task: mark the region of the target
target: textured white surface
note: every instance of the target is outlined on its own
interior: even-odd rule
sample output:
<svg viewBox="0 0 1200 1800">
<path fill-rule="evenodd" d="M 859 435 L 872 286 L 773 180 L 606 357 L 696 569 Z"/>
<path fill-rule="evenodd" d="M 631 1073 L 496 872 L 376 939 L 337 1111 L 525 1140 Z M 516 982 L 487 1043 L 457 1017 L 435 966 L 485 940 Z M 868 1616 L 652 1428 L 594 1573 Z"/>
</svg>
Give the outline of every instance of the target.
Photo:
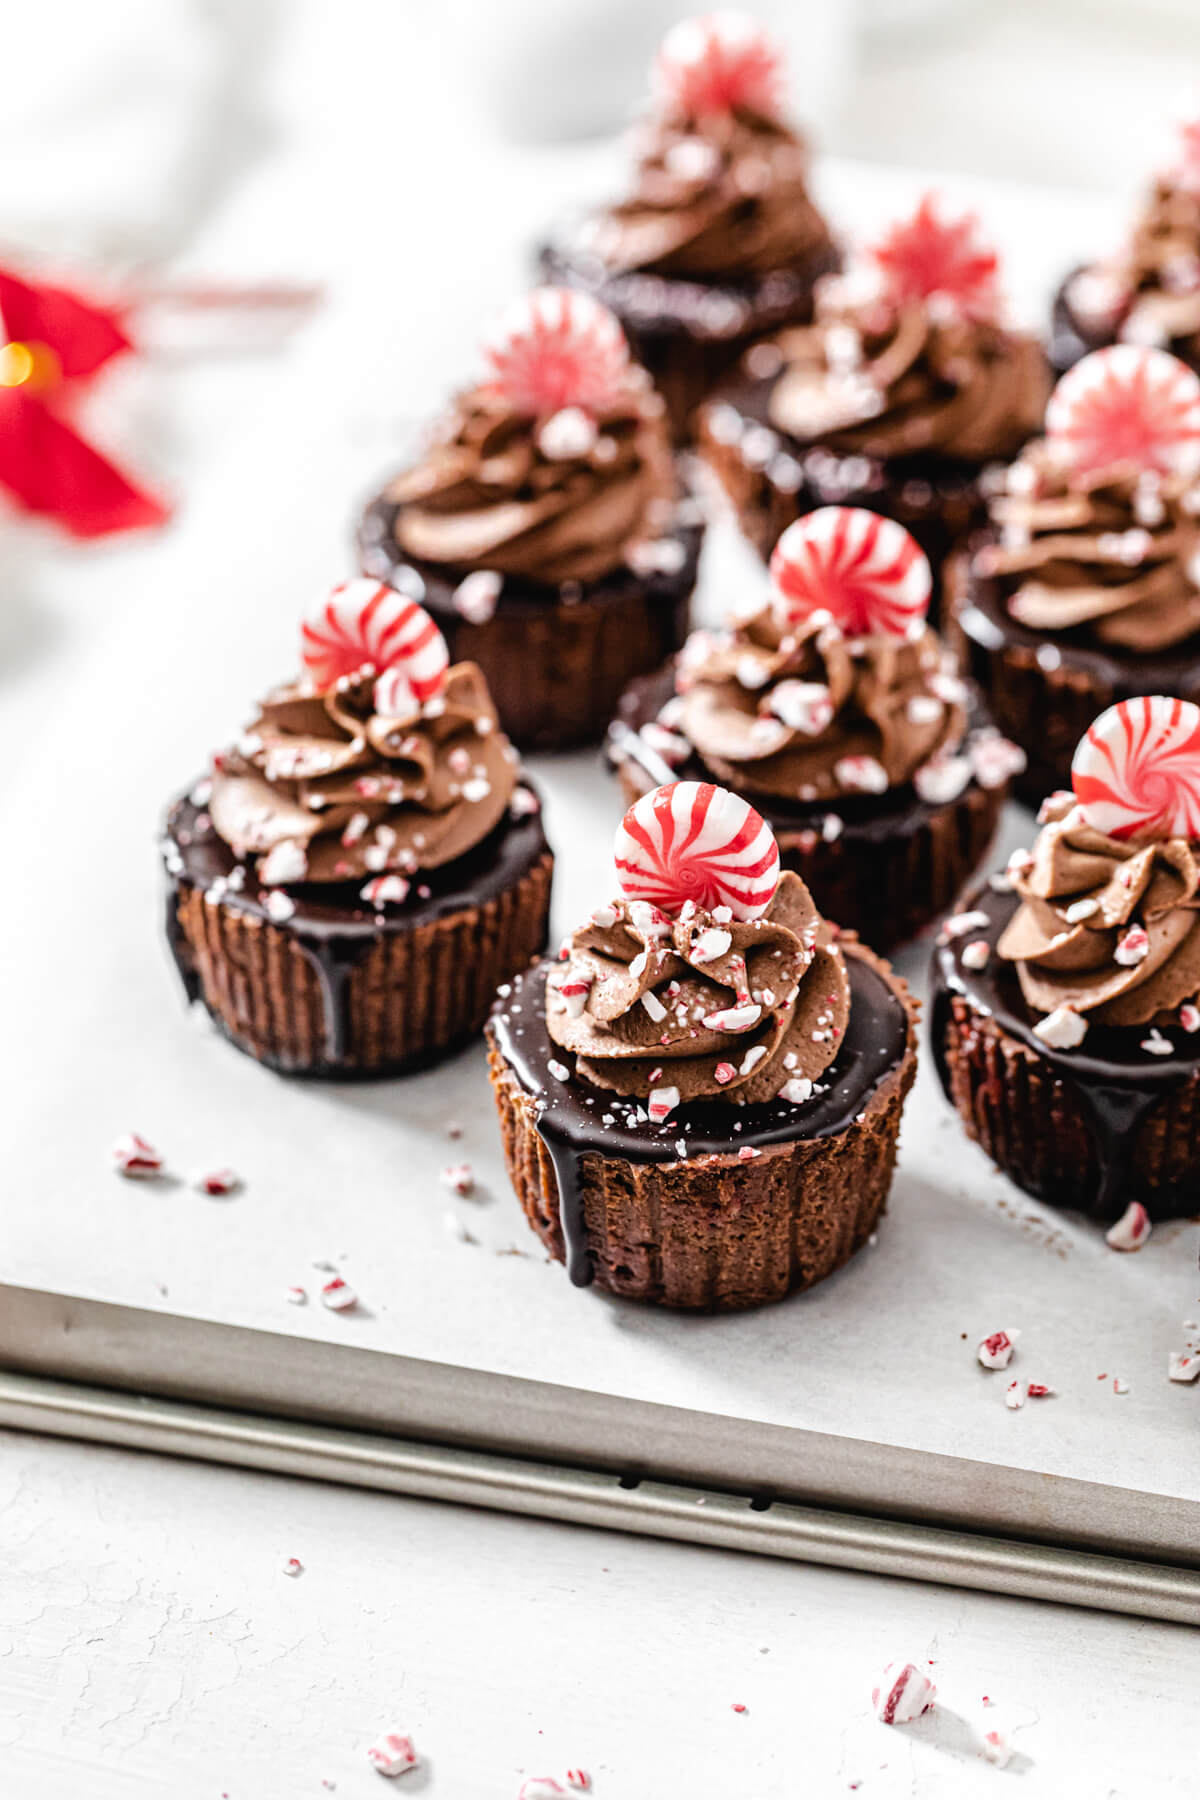
<svg viewBox="0 0 1200 1800">
<path fill-rule="evenodd" d="M 1185 1629 L 1009 1601 L 94 1449 L 0 1435 L 0 1789 L 8 1800 L 318 1800 L 332 1780 L 339 1800 L 370 1800 L 384 1794 L 363 1753 L 382 1729 L 408 1730 L 429 1766 L 395 1790 L 453 1800 L 515 1800 L 522 1775 L 580 1765 L 593 1775 L 595 1800 L 832 1800 L 856 1790 L 866 1800 L 966 1800 L 1014 1791 L 1061 1800 L 1191 1800 L 1198 1790 L 1194 1723 L 1197 1638 Z M 891 1729 L 871 1717 L 870 1686 L 893 1657 L 934 1659 L 939 1708 L 916 1725 Z M 1004 1774 L 982 1762 L 980 1731 L 1009 1731 L 1017 1754 Z M 295 1580 L 281 1572 L 291 1554 L 306 1566 Z"/>
</svg>

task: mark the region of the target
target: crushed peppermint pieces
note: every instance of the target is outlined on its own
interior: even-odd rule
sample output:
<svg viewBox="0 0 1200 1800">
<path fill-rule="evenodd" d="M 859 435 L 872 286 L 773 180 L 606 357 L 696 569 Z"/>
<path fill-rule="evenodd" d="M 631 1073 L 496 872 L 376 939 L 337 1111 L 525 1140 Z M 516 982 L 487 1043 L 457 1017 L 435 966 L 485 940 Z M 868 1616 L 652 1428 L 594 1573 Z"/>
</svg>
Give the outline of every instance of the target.
<svg viewBox="0 0 1200 1800">
<path fill-rule="evenodd" d="M 651 1089 L 647 1105 L 649 1117 L 652 1122 L 659 1123 L 665 1122 L 680 1104 L 680 1092 L 677 1086 L 663 1086 Z"/>
<path fill-rule="evenodd" d="M 213 1197 L 222 1197 L 231 1194 L 241 1186 L 240 1176 L 231 1168 L 222 1168 L 197 1176 L 192 1184 L 198 1191 Z"/>
<path fill-rule="evenodd" d="M 1011 1410 L 1017 1410 L 1025 1405 L 1026 1393 L 1019 1381 L 1014 1380 L 1008 1386 L 1005 1393 L 1005 1406 Z"/>
<path fill-rule="evenodd" d="M 282 1572 L 292 1578 L 298 1578 L 304 1571 L 304 1566 L 298 1557 L 293 1556 L 287 1558 L 282 1565 Z"/>
<path fill-rule="evenodd" d="M 165 1165 L 163 1157 L 149 1142 L 136 1133 L 127 1133 L 118 1138 L 111 1147 L 110 1158 L 113 1167 L 120 1175 L 133 1179 L 149 1179 L 161 1174 Z"/>
<path fill-rule="evenodd" d="M 1171 1351 L 1168 1357 L 1168 1377 L 1172 1382 L 1187 1383 L 1195 1382 L 1200 1374 L 1200 1354 Z"/>
<path fill-rule="evenodd" d="M 322 1303 L 327 1309 L 337 1312 L 346 1311 L 355 1307 L 358 1302 L 358 1294 L 341 1276 L 335 1276 L 321 1286 L 320 1295 Z"/>
<path fill-rule="evenodd" d="M 781 1098 L 791 1104 L 800 1105 L 808 1101 L 812 1096 L 814 1084 L 811 1079 L 804 1077 L 793 1077 L 783 1084 L 780 1093 Z"/>
<path fill-rule="evenodd" d="M 469 623 L 480 625 L 487 623 L 494 616 L 503 584 L 503 577 L 496 571 L 478 570 L 467 575 L 452 593 L 452 604 L 456 612 Z"/>
<path fill-rule="evenodd" d="M 1137 966 L 1148 955 L 1150 946 L 1148 934 L 1144 926 L 1132 925 L 1118 942 L 1113 952 L 1113 959 L 1123 967 Z"/>
<path fill-rule="evenodd" d="M 1049 1047 L 1056 1049 L 1068 1049 L 1076 1047 L 1083 1042 L 1087 1032 L 1087 1020 L 1069 1007 L 1063 1006 L 1054 1009 L 1033 1027 L 1033 1034 Z"/>
<path fill-rule="evenodd" d="M 548 1071 L 557 1081 L 565 1081 L 569 1079 L 570 1072 L 563 1063 L 555 1059 L 550 1059 L 547 1064 Z"/>
<path fill-rule="evenodd" d="M 747 1161 L 756 1159 L 760 1157 L 761 1153 L 756 1147 L 749 1145 L 743 1145 L 738 1149 L 737 1156 L 739 1161 Z"/>
<path fill-rule="evenodd" d="M 1006 1767 L 1013 1754 L 1012 1747 L 1007 1739 L 1000 1731 L 993 1729 L 983 1733 L 983 1755 L 990 1764 L 1000 1768 Z"/>
<path fill-rule="evenodd" d="M 1001 1329 L 984 1338 L 977 1347 L 977 1359 L 984 1368 L 991 1370 L 1000 1370 L 1007 1367 L 1015 1350 L 1015 1342 L 1021 1333 L 1015 1329 L 1006 1331 Z"/>
<path fill-rule="evenodd" d="M 974 971 L 980 971 L 987 967 L 991 954 L 990 946 L 985 939 L 979 938 L 967 943 L 962 949 L 960 959 L 964 967 Z"/>
<path fill-rule="evenodd" d="M 304 847 L 293 840 L 282 840 L 273 847 L 258 866 L 258 876 L 261 886 L 276 886 L 305 880 L 308 870 L 307 856 Z"/>
<path fill-rule="evenodd" d="M 264 910 L 268 919 L 272 922 L 278 924 L 286 923 L 296 912 L 296 903 L 282 888 L 273 888 L 267 895 L 264 901 Z"/>
<path fill-rule="evenodd" d="M 933 1707 L 936 1696 L 936 1687 L 926 1674 L 913 1663 L 895 1661 L 886 1665 L 881 1679 L 872 1689 L 871 1697 L 876 1717 L 885 1725 L 898 1725 L 912 1722 Z"/>
<path fill-rule="evenodd" d="M 360 898 L 375 909 L 380 910 L 389 904 L 399 904 L 405 900 L 410 890 L 410 883 L 403 877 L 395 873 L 373 877 L 361 890 Z"/>
<path fill-rule="evenodd" d="M 952 940 L 978 930 L 987 928 L 990 923 L 988 914 L 981 910 L 972 910 L 952 915 L 943 922 L 942 933 L 945 939 Z"/>
<path fill-rule="evenodd" d="M 388 1777 L 396 1777 L 418 1766 L 418 1758 L 411 1739 L 407 1734 L 396 1731 L 385 1732 L 366 1752 L 368 1761 L 378 1774 Z"/>
<path fill-rule="evenodd" d="M 306 1305 L 308 1297 L 306 1289 L 298 1285 L 291 1285 L 285 1291 L 285 1298 L 289 1304 L 299 1306 Z"/>
<path fill-rule="evenodd" d="M 441 1177 L 443 1184 L 456 1194 L 465 1197 L 471 1194 L 475 1187 L 475 1179 L 473 1169 L 469 1163 L 464 1162 L 460 1164 L 450 1165 L 443 1169 Z"/>
<path fill-rule="evenodd" d="M 1152 1027 L 1147 1037 L 1140 1042 L 1140 1048 L 1149 1054 L 1159 1056 L 1168 1056 L 1174 1054 L 1174 1046 L 1171 1040 L 1162 1034 L 1156 1027 Z"/>
<path fill-rule="evenodd" d="M 1193 1034 L 1200 1029 L 1200 1008 L 1192 1003 L 1184 1003 L 1179 1009 L 1178 1017 L 1181 1028 L 1189 1034 Z"/>
<path fill-rule="evenodd" d="M 1136 1201 L 1130 1203 L 1125 1212 L 1105 1233 L 1105 1242 L 1114 1250 L 1125 1252 L 1137 1251 L 1147 1242 L 1151 1234 L 1152 1226 L 1145 1206 Z"/>
</svg>

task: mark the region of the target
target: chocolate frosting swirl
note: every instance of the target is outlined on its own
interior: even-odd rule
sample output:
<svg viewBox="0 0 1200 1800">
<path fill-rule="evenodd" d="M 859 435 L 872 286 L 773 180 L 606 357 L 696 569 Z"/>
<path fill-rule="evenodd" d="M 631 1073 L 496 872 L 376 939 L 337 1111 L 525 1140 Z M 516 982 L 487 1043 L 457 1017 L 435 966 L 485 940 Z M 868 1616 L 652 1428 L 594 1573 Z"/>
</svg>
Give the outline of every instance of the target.
<svg viewBox="0 0 1200 1800">
<path fill-rule="evenodd" d="M 878 296 L 855 301 L 845 283 L 834 279 L 818 290 L 818 319 L 812 326 L 788 329 L 754 351 L 756 371 L 778 357 L 778 372 L 768 400 L 768 420 L 794 439 L 825 444 L 838 451 L 883 459 L 930 452 L 975 463 L 1012 457 L 1040 425 L 1051 385 L 1043 350 L 1032 337 L 1010 331 L 993 321 L 949 316 L 922 300 L 893 305 Z"/>
<path fill-rule="evenodd" d="M 547 983 L 547 1030 L 555 1043 L 576 1054 L 576 1074 L 600 1088 L 645 1099 L 656 1089 L 677 1088 L 680 1104 L 706 1096 L 746 1105 L 782 1097 L 802 1102 L 837 1055 L 849 1013 L 849 989 L 842 953 L 799 876 L 785 871 L 766 914 L 749 922 L 734 921 L 723 907 L 710 912 L 685 905 L 674 922 L 645 902 L 620 901 L 599 910 L 570 939 L 568 959 Z"/>
<path fill-rule="evenodd" d="M 266 695 L 258 718 L 233 750 L 218 758 L 208 807 L 215 829 L 237 856 L 255 862 L 260 881 L 335 883 L 393 871 L 406 875 L 452 862 L 481 842 L 503 817 L 516 784 L 517 759 L 497 720 L 483 675 L 473 663 L 451 666 L 441 691 L 415 714 L 395 719 L 375 712 L 372 674 L 362 673 L 321 694 L 299 683 L 281 687 Z"/>
<path fill-rule="evenodd" d="M 952 755 L 966 732 L 965 690 L 937 636 L 927 628 L 907 640 L 882 635 L 851 641 L 829 623 L 816 618 L 798 626 L 786 624 L 769 603 L 722 634 L 695 632 L 682 653 L 677 681 L 680 697 L 678 724 L 718 780 L 742 791 L 805 801 L 900 787 L 929 762 Z"/>
<path fill-rule="evenodd" d="M 1030 1007 L 1046 1016 L 1061 1007 L 1112 1027 L 1165 1023 L 1178 1007 L 1200 995 L 1200 871 L 1196 845 L 1183 838 L 1118 841 L 1091 828 L 1069 792 L 1054 796 L 1042 810 L 1043 825 L 1027 868 L 1012 872 L 1022 903 L 998 941 L 998 955 L 1015 963 L 1022 991 Z"/>
<path fill-rule="evenodd" d="M 590 222 L 583 246 L 602 260 L 613 274 L 635 271 L 708 280 L 766 274 L 806 260 L 832 243 L 828 228 L 807 189 L 808 152 L 802 140 L 784 124 L 744 109 L 693 116 L 670 114 L 645 120 L 635 134 L 635 175 L 629 195 Z"/>
<path fill-rule="evenodd" d="M 978 551 L 975 566 L 982 575 L 1000 579 L 1009 612 L 1019 624 L 1050 633 L 1081 630 L 1098 643 L 1138 653 L 1152 653 L 1181 642 L 1200 629 L 1200 485 L 1192 477 L 1155 475 L 1120 466 L 1086 478 L 1072 476 L 1058 465 L 1045 441 L 1033 443 L 1007 475 L 1007 492 L 991 505 L 1000 540 Z"/>
<path fill-rule="evenodd" d="M 1200 357 L 1200 193 L 1165 176 L 1158 179 L 1125 245 L 1112 257 L 1079 271 L 1068 284 L 1069 304 L 1080 320 L 1093 330 L 1105 330 L 1121 341 L 1167 348 L 1194 364 Z"/>
<path fill-rule="evenodd" d="M 463 572 L 487 570 L 548 583 L 594 580 L 623 564 L 640 543 L 652 539 L 667 521 L 676 486 L 661 403 L 641 370 L 631 367 L 627 390 L 607 406 L 587 414 L 570 407 L 546 420 L 523 416 L 485 384 L 460 395 L 421 461 L 394 479 L 384 496 L 398 507 L 393 530 L 398 549 L 406 556 Z"/>
</svg>

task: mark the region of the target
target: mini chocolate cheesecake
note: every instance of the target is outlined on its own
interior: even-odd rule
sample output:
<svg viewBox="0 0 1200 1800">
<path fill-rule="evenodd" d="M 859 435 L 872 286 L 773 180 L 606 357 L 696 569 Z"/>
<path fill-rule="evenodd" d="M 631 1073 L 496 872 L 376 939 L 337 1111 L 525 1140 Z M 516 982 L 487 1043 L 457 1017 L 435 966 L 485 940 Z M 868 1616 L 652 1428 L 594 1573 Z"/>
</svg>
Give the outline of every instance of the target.
<svg viewBox="0 0 1200 1800">
<path fill-rule="evenodd" d="M 775 833 L 782 864 L 804 878 L 825 915 L 884 951 L 911 938 L 951 905 L 988 850 L 1012 776 L 1024 759 L 992 726 L 978 694 L 964 683 L 922 614 L 931 578 L 920 554 L 896 524 L 855 509 L 826 509 L 790 526 L 772 560 L 772 593 L 722 633 L 696 632 L 676 661 L 627 688 L 608 736 L 608 753 L 628 804 L 662 782 L 678 778 L 721 782 L 750 797 Z M 861 583 L 839 603 L 826 552 L 848 562 L 891 568 L 900 603 L 889 617 L 887 580 L 879 583 L 873 615 Z M 838 531 L 861 533 L 860 541 L 835 547 Z M 912 561 L 907 577 L 899 560 L 906 550 Z"/>
<path fill-rule="evenodd" d="M 1109 256 L 1071 271 L 1054 296 L 1049 348 L 1052 365 L 1061 374 L 1090 352 L 1119 342 L 1164 348 L 1200 371 L 1200 122 L 1192 121 L 1180 131 L 1180 154 L 1175 164 L 1157 176 L 1124 242 Z"/>
<path fill-rule="evenodd" d="M 624 198 L 569 225 L 539 251 L 543 278 L 579 289 L 611 308 L 664 399 L 676 442 L 689 440 L 694 410 L 757 335 L 811 318 L 815 283 L 840 266 L 840 254 L 808 190 L 808 150 L 780 113 L 782 73 L 778 52 L 752 20 L 731 13 L 684 21 L 669 33 L 658 55 L 655 104 L 634 134 L 635 168 Z"/>
<path fill-rule="evenodd" d="M 896 226 L 843 281 L 829 281 L 819 290 L 815 323 L 788 330 L 753 346 L 699 417 L 701 451 L 727 492 L 744 534 L 766 560 L 789 523 L 827 503 L 861 506 L 896 520 L 915 538 L 935 571 L 935 615 L 946 560 L 984 523 L 990 469 L 1012 457 L 1039 425 L 1050 381 L 1044 355 L 1035 340 L 1000 325 L 995 256 L 971 245 L 972 220 L 943 223 L 926 199 L 913 218 Z"/>
<path fill-rule="evenodd" d="M 640 800 L 618 835 L 617 868 L 627 896 L 598 910 L 570 939 L 564 959 L 542 962 L 504 988 L 488 1027 L 489 1064 L 510 1178 L 529 1224 L 577 1285 L 595 1284 L 624 1297 L 674 1307 L 725 1311 L 773 1301 L 828 1276 L 860 1249 L 877 1225 L 891 1185 L 901 1113 L 916 1067 L 915 1005 L 885 962 L 824 924 L 798 876 L 779 872 L 769 831 L 745 803 L 706 784 L 680 783 Z M 627 897 L 635 891 L 654 892 L 662 903 Z"/>
<path fill-rule="evenodd" d="M 998 486 L 985 539 L 957 566 L 951 583 L 947 637 L 980 690 L 999 729 L 1024 749 L 1028 763 L 1017 790 L 1031 802 L 1068 782 L 1074 748 L 1098 712 L 1123 699 L 1160 692 L 1200 697 L 1200 377 L 1164 352 L 1122 344 L 1089 357 L 1061 379 L 1047 412 L 1045 436 L 1029 445 Z"/>
<path fill-rule="evenodd" d="M 1026 1192 L 1109 1223 L 1136 1203 L 1153 1218 L 1192 1214 L 1200 1181 L 1200 913 L 1200 808 L 1200 709 L 1156 697 L 1123 703 L 1097 721 L 1078 749 L 1075 793 L 1057 794 L 1042 809 L 1043 827 L 1031 852 L 1017 852 L 1006 872 L 964 900 L 962 913 L 949 920 L 934 954 L 930 1033 L 941 1082 L 971 1137 Z"/>
<path fill-rule="evenodd" d="M 455 660 L 471 660 L 485 672 L 502 727 L 524 747 L 561 748 L 599 738 L 630 676 L 657 666 L 685 637 L 703 530 L 699 508 L 684 492 L 674 466 L 660 398 L 635 364 L 613 315 L 582 295 L 543 288 L 516 305 L 486 349 L 492 375 L 458 396 L 420 461 L 394 478 L 367 506 L 358 531 L 363 570 L 422 602 L 436 620 Z"/>
<path fill-rule="evenodd" d="M 162 848 L 168 879 L 167 934 L 189 1001 L 201 1001 L 230 1042 L 270 1067 L 288 1073 L 344 1078 L 394 1074 L 441 1058 L 481 1029 L 499 983 L 524 967 L 545 946 L 553 861 L 542 827 L 541 804 L 500 731 L 479 669 L 448 663 L 445 645 L 423 609 L 378 583 L 345 583 L 304 627 L 304 676 L 267 696 L 250 731 L 214 760 L 213 772 L 170 808 Z"/>
</svg>

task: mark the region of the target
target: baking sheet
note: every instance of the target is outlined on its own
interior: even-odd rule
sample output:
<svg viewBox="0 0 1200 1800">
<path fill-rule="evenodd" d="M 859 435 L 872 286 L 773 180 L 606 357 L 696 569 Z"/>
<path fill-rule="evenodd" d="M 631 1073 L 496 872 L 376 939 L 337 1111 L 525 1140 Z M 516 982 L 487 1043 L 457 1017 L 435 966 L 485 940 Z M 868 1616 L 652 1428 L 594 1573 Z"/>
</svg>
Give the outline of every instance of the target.
<svg viewBox="0 0 1200 1800">
<path fill-rule="evenodd" d="M 1115 1256 L 1093 1229 L 1028 1199 L 988 1168 L 938 1094 L 928 1057 L 908 1109 L 892 1206 L 873 1246 L 813 1293 L 741 1318 L 683 1318 L 574 1290 L 524 1227 L 503 1175 L 480 1048 L 403 1083 L 329 1085 L 281 1080 L 234 1051 L 183 1000 L 162 940 L 155 826 L 165 801 L 249 715 L 254 695 L 289 669 L 301 608 L 344 570 L 351 495 L 387 465 L 395 440 L 462 365 L 480 315 L 475 295 L 516 285 L 516 252 L 498 236 L 477 245 L 479 284 L 436 297 L 408 294 L 410 333 L 398 335 L 388 283 L 353 281 L 298 356 L 288 405 L 249 431 L 173 533 L 130 562 L 131 588 L 100 647 L 84 662 L 53 647 L 10 672 L 0 729 L 8 778 L 0 804 L 0 836 L 21 875 L 0 901 L 7 1018 L 0 1075 L 8 1126 L 0 1272 L 3 1282 L 373 1352 L 480 1383 L 500 1421 L 511 1380 L 598 1397 L 619 1439 L 621 1407 L 665 1407 L 693 1418 L 701 1449 L 707 1421 L 729 1422 L 745 1448 L 817 1434 L 847 1445 L 958 1458 L 1029 1494 L 1030 1530 L 1044 1529 L 1059 1479 L 1134 1497 L 1150 1540 L 1168 1531 L 1181 1558 L 1200 1554 L 1200 1453 L 1195 1390 L 1166 1382 L 1167 1356 L 1199 1313 L 1196 1224 L 1163 1225 L 1139 1255 Z M 555 929 L 564 930 L 609 887 L 609 846 L 620 803 L 597 756 L 531 759 L 559 860 Z M 1020 252 L 1012 271 L 1026 304 L 1088 238 L 1111 226 L 1095 205 L 990 185 L 975 196 Z M 873 223 L 924 186 L 919 177 L 831 170 L 840 217 Z M 1002 1403 L 1007 1377 L 978 1369 L 973 1346 L 998 1325 L 1024 1332 L 1011 1375 L 1049 1382 L 1057 1396 L 1011 1414 Z M 716 617 L 736 585 L 762 575 L 731 531 L 716 531 L 705 557 L 701 611 Z M 135 1128 L 166 1152 L 175 1179 L 144 1185 L 118 1180 L 105 1165 L 108 1143 Z M 326 1280 L 330 1264 L 362 1295 L 350 1314 L 288 1305 L 286 1288 Z M 229 1163 L 245 1178 L 235 1198 L 208 1200 L 186 1178 Z M 458 1200 L 441 1181 L 446 1164 L 471 1162 L 478 1193 Z M 886 1511 L 891 1461 L 866 1455 L 863 1480 Z M 928 950 L 917 947 L 899 965 L 920 986 Z M 1013 811 L 1003 847 L 1029 838 L 1030 822 Z"/>
</svg>

